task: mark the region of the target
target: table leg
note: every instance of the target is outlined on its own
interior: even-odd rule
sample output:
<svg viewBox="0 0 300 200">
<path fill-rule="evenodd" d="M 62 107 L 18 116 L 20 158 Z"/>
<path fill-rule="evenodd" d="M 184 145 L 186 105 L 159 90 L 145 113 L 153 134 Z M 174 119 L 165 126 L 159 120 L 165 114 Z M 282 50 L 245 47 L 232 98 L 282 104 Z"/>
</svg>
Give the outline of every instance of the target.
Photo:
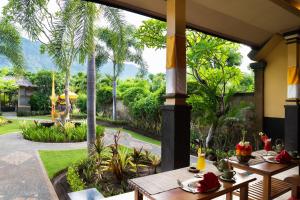
<svg viewBox="0 0 300 200">
<path fill-rule="evenodd" d="M 230 193 L 226 193 L 226 200 L 232 200 L 232 192 L 228 192 Z"/>
<path fill-rule="evenodd" d="M 265 175 L 267 176 L 263 176 L 263 200 L 270 200 L 271 198 L 271 176 L 269 176 Z"/>
<path fill-rule="evenodd" d="M 142 193 L 140 193 L 138 189 L 135 189 L 134 195 L 134 199 L 137 200 L 143 200 L 143 196 Z"/>
<path fill-rule="evenodd" d="M 248 190 L 249 186 L 250 185 L 246 184 L 244 186 L 240 188 L 240 200 L 248 200 Z"/>
</svg>

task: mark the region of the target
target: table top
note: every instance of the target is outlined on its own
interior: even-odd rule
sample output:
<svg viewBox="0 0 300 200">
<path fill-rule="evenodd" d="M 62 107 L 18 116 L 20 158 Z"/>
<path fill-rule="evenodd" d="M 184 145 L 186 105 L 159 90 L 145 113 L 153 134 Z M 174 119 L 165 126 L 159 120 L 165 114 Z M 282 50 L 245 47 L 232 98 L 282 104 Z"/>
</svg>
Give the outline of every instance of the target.
<svg viewBox="0 0 300 200">
<path fill-rule="evenodd" d="M 254 165 L 250 165 L 242 164 L 234 160 L 229 160 L 230 163 L 233 167 L 241 169 L 251 173 L 253 173 L 261 175 L 267 175 L 271 176 L 277 174 L 295 167 L 299 165 L 299 163 L 297 162 L 293 162 L 286 164 L 282 164 L 270 163 L 266 161 L 262 162 L 259 163 Z M 256 151 L 258 152 L 253 152 L 255 153 L 259 153 L 263 151 Z"/>
<path fill-rule="evenodd" d="M 193 173 L 188 172 L 188 168 L 180 168 L 182 169 L 174 170 L 144 177 L 141 177 L 129 180 L 129 182 L 133 187 L 152 199 L 178 199 L 182 200 L 211 199 L 218 196 L 228 193 L 230 191 L 237 189 L 246 184 L 252 181 L 256 180 L 256 178 L 249 176 L 245 176 L 238 174 L 235 175 L 236 181 L 232 183 L 220 181 L 221 187 L 217 191 L 204 194 L 194 194 L 184 191 L 179 187 L 177 183 L 177 179 L 183 181 L 188 179 L 193 178 Z M 207 166 L 207 171 L 213 172 L 218 175 L 221 175 L 213 165 L 209 163 Z"/>
</svg>

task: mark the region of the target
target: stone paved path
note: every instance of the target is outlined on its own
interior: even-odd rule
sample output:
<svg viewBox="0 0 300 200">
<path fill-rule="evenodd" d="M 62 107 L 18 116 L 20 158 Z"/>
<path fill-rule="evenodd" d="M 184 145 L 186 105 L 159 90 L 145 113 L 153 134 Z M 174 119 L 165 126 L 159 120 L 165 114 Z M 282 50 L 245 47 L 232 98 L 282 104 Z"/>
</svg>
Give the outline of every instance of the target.
<svg viewBox="0 0 300 200">
<path fill-rule="evenodd" d="M 34 200 L 38 199 L 43 200 L 48 200 L 57 199 L 56 195 L 43 167 L 37 152 L 39 150 L 64 150 L 86 148 L 86 142 L 74 143 L 46 143 L 32 142 L 24 139 L 20 133 L 12 133 L 10 134 L 5 134 L 0 136 L 0 200 Z M 142 147 L 154 153 L 160 155 L 160 146 L 143 142 L 133 138 L 132 136 L 127 133 L 123 132 L 120 140 L 120 144 L 130 147 Z M 113 141 L 113 133 L 116 131 L 112 129 L 106 129 L 105 140 L 104 140 L 106 144 L 111 144 Z"/>
</svg>

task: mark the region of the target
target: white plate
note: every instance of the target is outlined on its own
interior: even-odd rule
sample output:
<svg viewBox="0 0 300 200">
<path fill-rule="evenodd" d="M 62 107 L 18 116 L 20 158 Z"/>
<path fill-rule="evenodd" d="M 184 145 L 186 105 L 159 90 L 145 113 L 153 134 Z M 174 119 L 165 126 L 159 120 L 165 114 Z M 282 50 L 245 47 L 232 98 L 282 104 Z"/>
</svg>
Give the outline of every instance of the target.
<svg viewBox="0 0 300 200">
<path fill-rule="evenodd" d="M 198 179 L 200 178 L 192 178 L 185 181 L 182 181 L 182 185 L 183 185 L 182 189 L 188 192 L 195 193 L 193 194 L 197 193 L 200 193 L 197 188 L 197 185 L 200 180 L 202 180 L 202 178 Z M 215 187 L 217 188 L 214 188 L 206 192 L 211 192 L 216 190 L 220 188 L 219 187 Z"/>
<path fill-rule="evenodd" d="M 278 164 L 281 163 L 275 160 L 275 156 L 265 156 L 263 157 L 266 162 Z"/>
<path fill-rule="evenodd" d="M 199 192 L 197 188 L 197 183 L 202 179 L 198 178 L 192 178 L 184 181 L 182 181 L 182 185 L 183 185 L 182 189 L 188 192 L 196 193 L 200 193 Z"/>
</svg>

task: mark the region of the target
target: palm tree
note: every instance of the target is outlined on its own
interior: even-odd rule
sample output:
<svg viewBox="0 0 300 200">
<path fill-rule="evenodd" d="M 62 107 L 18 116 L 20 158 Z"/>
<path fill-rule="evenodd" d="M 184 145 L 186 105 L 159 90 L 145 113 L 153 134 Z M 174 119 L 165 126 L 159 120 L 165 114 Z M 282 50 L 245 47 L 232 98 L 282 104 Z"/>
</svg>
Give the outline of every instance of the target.
<svg viewBox="0 0 300 200">
<path fill-rule="evenodd" d="M 133 36 L 135 31 L 135 27 L 128 25 L 124 25 L 123 32 L 118 32 L 113 30 L 109 28 L 100 28 L 97 32 L 97 36 L 100 42 L 105 43 L 103 44 L 99 43 L 96 47 L 96 51 L 97 55 L 96 56 L 97 66 L 103 65 L 109 61 L 113 63 L 113 76 L 112 74 L 113 82 L 113 115 L 112 113 L 113 120 L 116 120 L 116 96 L 117 80 L 119 76 L 124 69 L 124 64 L 126 61 L 135 63 L 139 65 L 141 74 L 144 75 L 146 72 L 146 65 L 142 57 L 142 48 L 139 44 L 138 40 Z M 119 40 L 120 34 L 122 39 L 123 40 Z"/>
<path fill-rule="evenodd" d="M 0 22 L 0 55 L 7 57 L 17 70 L 23 69 L 22 68 L 24 63 L 22 50 L 21 43 L 21 37 L 19 33 L 13 25 L 9 23 L 10 22 L 6 19 L 2 19 Z"/>
<path fill-rule="evenodd" d="M 78 59 L 83 64 L 88 57 L 87 76 L 88 80 L 87 84 L 88 98 L 87 102 L 88 106 L 88 149 L 91 153 L 95 138 L 95 65 L 95 37 L 94 39 L 97 18 L 101 16 L 107 19 L 113 29 L 122 32 L 123 19 L 119 10 L 96 4 L 77 0 L 71 0 L 61 1 L 58 5 L 59 11 L 54 14 L 47 10 L 49 1 L 37 0 L 33 1 L 23 0 L 9 0 L 8 4 L 4 9 L 4 13 L 16 22 L 18 22 L 31 38 L 31 39 L 40 41 L 43 45 L 41 50 L 46 51 L 51 55 L 56 63 L 66 74 L 65 87 L 65 91 L 66 109 L 64 115 L 64 119 L 68 119 L 70 106 L 69 99 L 69 94 L 70 72 L 73 60 Z"/>
</svg>

